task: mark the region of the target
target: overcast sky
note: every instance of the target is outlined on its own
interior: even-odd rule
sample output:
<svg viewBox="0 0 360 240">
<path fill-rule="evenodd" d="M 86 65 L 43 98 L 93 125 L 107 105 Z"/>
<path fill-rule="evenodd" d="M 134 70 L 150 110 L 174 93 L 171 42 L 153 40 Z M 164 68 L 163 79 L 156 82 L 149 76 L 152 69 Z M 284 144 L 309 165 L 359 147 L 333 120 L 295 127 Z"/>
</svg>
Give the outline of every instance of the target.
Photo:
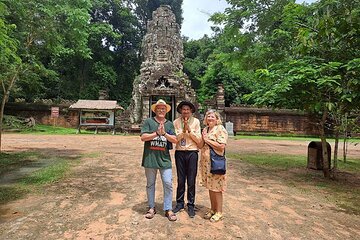
<svg viewBox="0 0 360 240">
<path fill-rule="evenodd" d="M 184 20 L 182 26 L 181 34 L 186 36 L 192 39 L 200 39 L 205 34 L 211 36 L 212 32 L 210 28 L 211 23 L 207 21 L 210 15 L 211 14 L 217 12 L 222 12 L 227 6 L 227 2 L 224 0 L 183 0 L 183 16 Z M 295 2 L 309 2 L 307 3 L 315 2 L 315 0 L 298 0 Z"/>
</svg>

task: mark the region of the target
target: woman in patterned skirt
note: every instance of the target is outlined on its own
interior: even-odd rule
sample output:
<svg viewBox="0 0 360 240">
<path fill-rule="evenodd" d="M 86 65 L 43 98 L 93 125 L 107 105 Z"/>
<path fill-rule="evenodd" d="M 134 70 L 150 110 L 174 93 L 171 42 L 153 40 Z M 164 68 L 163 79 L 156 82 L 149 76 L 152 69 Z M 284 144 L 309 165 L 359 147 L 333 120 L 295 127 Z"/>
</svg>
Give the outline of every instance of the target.
<svg viewBox="0 0 360 240">
<path fill-rule="evenodd" d="M 204 120 L 204 125 L 206 125 L 202 132 L 201 155 L 200 163 L 201 179 L 201 184 L 207 188 L 209 192 L 211 207 L 210 211 L 205 214 L 204 219 L 210 219 L 211 222 L 216 222 L 220 221 L 223 217 L 222 213 L 223 197 L 223 193 L 226 187 L 226 176 L 222 175 L 214 174 L 210 173 L 211 165 L 210 156 L 210 150 L 209 146 L 214 149 L 215 152 L 220 155 L 224 155 L 225 147 L 228 138 L 228 134 L 225 128 L 223 127 L 220 115 L 219 113 L 213 110 L 210 110 L 206 112 Z"/>
</svg>

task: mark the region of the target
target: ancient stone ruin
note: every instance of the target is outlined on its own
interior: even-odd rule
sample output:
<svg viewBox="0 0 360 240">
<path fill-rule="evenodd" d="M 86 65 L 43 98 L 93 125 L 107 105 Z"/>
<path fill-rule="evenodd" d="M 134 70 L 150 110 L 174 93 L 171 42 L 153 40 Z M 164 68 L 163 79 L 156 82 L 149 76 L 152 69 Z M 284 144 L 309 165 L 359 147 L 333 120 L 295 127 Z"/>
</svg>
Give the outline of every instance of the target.
<svg viewBox="0 0 360 240">
<path fill-rule="evenodd" d="M 147 23 L 147 32 L 143 40 L 142 47 L 142 53 L 143 61 L 141 65 L 140 74 L 134 81 L 133 85 L 132 100 L 128 110 L 130 122 L 134 125 L 139 124 L 145 119 L 152 115 L 150 106 L 160 98 L 164 99 L 172 106 L 172 110 L 169 114 L 168 118 L 173 121 L 176 117 L 176 105 L 183 100 L 196 101 L 195 91 L 191 88 L 189 79 L 183 72 L 183 43 L 180 34 L 180 27 L 176 22 L 175 16 L 171 10 L 170 6 L 163 5 L 153 12 L 152 20 Z"/>
</svg>

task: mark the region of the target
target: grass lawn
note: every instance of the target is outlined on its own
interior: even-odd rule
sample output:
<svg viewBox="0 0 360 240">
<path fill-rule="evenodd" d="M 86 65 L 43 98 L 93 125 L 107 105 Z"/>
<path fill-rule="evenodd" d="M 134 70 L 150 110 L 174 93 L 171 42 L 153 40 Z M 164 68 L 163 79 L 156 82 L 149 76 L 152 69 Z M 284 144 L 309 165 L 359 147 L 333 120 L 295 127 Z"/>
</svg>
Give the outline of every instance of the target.
<svg viewBox="0 0 360 240">
<path fill-rule="evenodd" d="M 307 157 L 305 156 L 290 155 L 282 154 L 245 154 L 238 155 L 240 154 L 227 153 L 227 157 L 235 159 L 241 159 L 241 160 L 255 165 L 277 170 L 287 170 L 293 168 L 307 167 Z M 338 160 L 338 168 L 340 171 L 344 171 L 358 173 L 360 174 L 360 159 L 353 159 L 349 158 L 345 164 L 342 160 Z"/>
<path fill-rule="evenodd" d="M 47 125 L 37 124 L 32 128 L 28 128 L 22 129 L 20 133 L 27 134 L 54 134 L 61 135 L 76 134 L 77 129 L 72 128 L 68 128 L 52 126 Z M 82 129 L 81 134 L 94 134 L 94 131 L 89 131 L 83 130 Z"/>
<path fill-rule="evenodd" d="M 0 175 L 7 173 L 11 175 L 11 173 L 24 167 L 28 167 L 31 169 L 35 169 L 35 171 L 31 171 L 23 176 L 15 182 L 0 184 L 0 204 L 20 198 L 29 192 L 33 192 L 41 189 L 45 185 L 59 180 L 71 173 L 70 168 L 78 163 L 81 156 L 77 157 L 59 156 L 50 156 L 37 152 L 22 152 L 18 153 L 0 153 Z"/>
<path fill-rule="evenodd" d="M 267 140 L 271 140 L 278 141 L 282 140 L 293 141 L 321 141 L 320 138 L 315 137 L 311 137 L 303 136 L 304 137 L 298 136 L 262 136 L 252 135 L 254 136 L 246 135 L 239 135 L 232 137 L 237 140 L 240 139 L 248 139 Z M 347 140 L 350 142 L 348 143 L 360 144 L 360 138 L 351 138 Z M 335 142 L 334 138 L 327 138 L 327 141 L 331 143 Z M 341 144 L 343 143 L 343 139 L 339 139 L 339 144 Z"/>
<path fill-rule="evenodd" d="M 23 134 L 30 134 L 49 135 L 72 135 L 76 134 L 77 130 L 77 129 L 73 128 L 69 128 L 53 126 L 38 124 L 33 127 L 29 128 L 13 129 L 6 128 L 8 129 L 4 129 L 4 132 L 9 132 Z M 93 130 L 89 130 L 81 129 L 81 133 L 79 134 L 93 134 L 96 132 Z M 112 133 L 109 131 L 103 132 L 100 128 L 97 134 L 101 135 L 102 134 L 110 135 Z M 115 134 L 118 135 L 123 135 L 125 134 L 119 133 Z"/>
<path fill-rule="evenodd" d="M 324 195 L 328 199 L 343 209 L 344 211 L 360 215 L 360 190 L 359 186 L 360 172 L 360 159 L 348 159 L 346 163 L 342 161 L 338 161 L 338 177 L 336 180 L 324 178 L 321 170 L 319 171 L 306 169 L 307 161 L 306 157 L 293 155 L 279 154 L 241 154 L 227 153 L 227 157 L 231 160 L 238 161 L 242 161 L 255 166 L 265 172 L 268 172 L 269 176 L 273 175 L 279 177 L 291 187 L 295 187 L 303 191 L 310 192 L 314 191 Z"/>
</svg>

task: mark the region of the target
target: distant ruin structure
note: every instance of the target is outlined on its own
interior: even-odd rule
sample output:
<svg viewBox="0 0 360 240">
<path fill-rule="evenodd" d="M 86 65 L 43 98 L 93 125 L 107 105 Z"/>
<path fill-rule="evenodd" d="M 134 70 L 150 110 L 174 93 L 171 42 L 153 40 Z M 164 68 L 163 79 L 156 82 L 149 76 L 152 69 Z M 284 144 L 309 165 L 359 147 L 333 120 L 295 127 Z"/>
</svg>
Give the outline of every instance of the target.
<svg viewBox="0 0 360 240">
<path fill-rule="evenodd" d="M 152 116 L 151 105 L 161 98 L 167 102 L 172 106 L 172 110 L 167 117 L 170 121 L 176 118 L 176 105 L 183 100 L 196 101 L 195 91 L 191 87 L 189 79 L 183 72 L 183 44 L 180 32 L 180 26 L 176 22 L 175 16 L 170 7 L 166 5 L 161 5 L 152 15 L 152 19 L 147 24 L 147 32 L 142 43 L 142 54 L 143 60 L 140 71 L 140 75 L 135 78 L 133 85 L 132 99 L 128 111 L 129 117 L 131 124 L 139 124 L 145 119 Z"/>
</svg>

